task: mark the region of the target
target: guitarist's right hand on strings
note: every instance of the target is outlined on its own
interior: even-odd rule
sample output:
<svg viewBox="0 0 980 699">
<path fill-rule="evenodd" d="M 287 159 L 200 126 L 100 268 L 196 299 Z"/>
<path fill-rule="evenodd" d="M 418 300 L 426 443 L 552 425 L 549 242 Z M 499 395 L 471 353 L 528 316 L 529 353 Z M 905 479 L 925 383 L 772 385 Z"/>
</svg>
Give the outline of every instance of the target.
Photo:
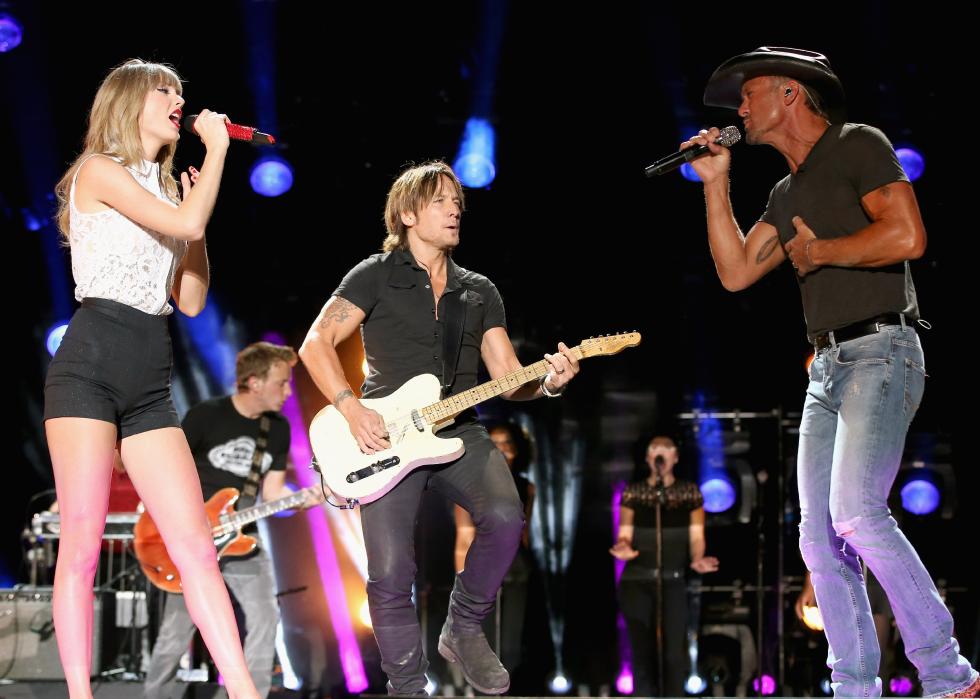
<svg viewBox="0 0 980 699">
<path fill-rule="evenodd" d="M 362 452 L 369 455 L 390 448 L 388 430 L 381 415 L 375 411 L 363 406 L 357 398 L 351 396 L 336 406 L 346 419 L 351 432 Z"/>
</svg>

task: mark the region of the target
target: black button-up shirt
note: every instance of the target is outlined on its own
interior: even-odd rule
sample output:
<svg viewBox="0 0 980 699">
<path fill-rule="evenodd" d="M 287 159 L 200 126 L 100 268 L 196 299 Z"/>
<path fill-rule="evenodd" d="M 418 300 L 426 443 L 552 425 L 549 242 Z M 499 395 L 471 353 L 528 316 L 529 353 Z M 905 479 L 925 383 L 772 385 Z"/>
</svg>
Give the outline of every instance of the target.
<svg viewBox="0 0 980 699">
<path fill-rule="evenodd" d="M 372 255 L 351 269 L 333 293 L 360 308 L 366 316 L 361 329 L 369 370 L 362 387 L 362 397 L 377 398 L 389 395 L 417 374 L 430 373 L 443 378 L 443 359 L 444 309 L 450 295 L 462 294 L 465 315 L 455 377 L 449 396 L 476 386 L 483 333 L 494 327 L 506 327 L 503 302 L 495 286 L 485 277 L 458 266 L 450 258 L 447 262 L 447 283 L 436 314 L 435 299 L 428 274 L 407 250 L 396 250 L 389 253 Z"/>
</svg>

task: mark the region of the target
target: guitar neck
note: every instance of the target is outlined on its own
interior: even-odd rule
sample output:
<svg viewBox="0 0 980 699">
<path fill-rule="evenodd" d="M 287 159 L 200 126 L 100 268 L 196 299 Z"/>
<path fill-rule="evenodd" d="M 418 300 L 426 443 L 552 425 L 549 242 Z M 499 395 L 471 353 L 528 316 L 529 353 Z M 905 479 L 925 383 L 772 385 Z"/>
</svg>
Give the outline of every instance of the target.
<svg viewBox="0 0 980 699">
<path fill-rule="evenodd" d="M 541 360 L 502 376 L 422 408 L 420 412 L 429 424 L 434 424 L 445 420 L 469 408 L 542 377 L 547 374 L 551 366 L 547 360 Z M 586 356 L 579 345 L 569 350 L 579 361 Z"/>
<path fill-rule="evenodd" d="M 212 534 L 218 536 L 237 530 L 253 522 L 285 510 L 294 508 L 305 502 L 309 493 L 313 493 L 319 490 L 319 486 L 313 486 L 300 490 L 286 497 L 252 506 L 243 510 L 230 513 L 222 518 L 222 523 L 212 529 Z"/>
</svg>

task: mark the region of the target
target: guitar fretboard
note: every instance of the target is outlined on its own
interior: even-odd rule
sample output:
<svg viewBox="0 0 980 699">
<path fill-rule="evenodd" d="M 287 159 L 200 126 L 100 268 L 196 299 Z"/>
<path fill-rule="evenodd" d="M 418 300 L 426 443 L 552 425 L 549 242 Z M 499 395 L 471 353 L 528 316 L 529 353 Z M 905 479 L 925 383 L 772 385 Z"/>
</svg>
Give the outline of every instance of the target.
<svg viewBox="0 0 980 699">
<path fill-rule="evenodd" d="M 547 375 L 551 365 L 547 360 L 541 360 L 492 380 L 420 409 L 421 414 L 429 424 L 434 424 L 445 420 L 471 407 Z M 575 357 L 580 360 L 586 356 L 581 347 L 578 346 L 570 350 Z"/>
<path fill-rule="evenodd" d="M 317 490 L 317 485 L 310 488 L 300 490 L 287 497 L 260 504 L 240 511 L 236 511 L 222 516 L 221 523 L 212 529 L 212 536 L 219 536 L 236 531 L 252 522 L 272 515 L 284 510 L 291 509 L 303 503 L 307 497 L 307 493 Z"/>
</svg>

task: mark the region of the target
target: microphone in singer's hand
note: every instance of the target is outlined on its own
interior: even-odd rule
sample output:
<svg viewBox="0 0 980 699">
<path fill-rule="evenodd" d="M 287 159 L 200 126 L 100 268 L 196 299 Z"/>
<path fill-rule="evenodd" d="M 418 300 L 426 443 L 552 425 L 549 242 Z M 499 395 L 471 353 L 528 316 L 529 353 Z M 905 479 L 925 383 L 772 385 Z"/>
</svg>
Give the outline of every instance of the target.
<svg viewBox="0 0 980 699">
<path fill-rule="evenodd" d="M 650 177 L 667 173 L 700 156 L 710 152 L 708 145 L 699 145 L 684 149 L 659 160 L 645 168 L 646 177 Z M 729 148 L 741 139 L 741 134 L 736 126 L 727 126 L 720 130 L 720 134 L 714 143 Z"/>
<path fill-rule="evenodd" d="M 657 455 L 654 460 L 654 464 L 656 471 L 659 475 L 662 471 L 665 465 L 665 458 L 661 455 Z"/>
<path fill-rule="evenodd" d="M 225 123 L 230 138 L 236 140 L 248 142 L 258 145 L 269 145 L 277 143 L 275 139 L 272 135 L 259 131 L 253 127 L 244 126 L 231 123 Z M 199 114 L 191 114 L 184 121 L 185 130 L 195 134 L 197 133 L 193 126 Z"/>
</svg>

